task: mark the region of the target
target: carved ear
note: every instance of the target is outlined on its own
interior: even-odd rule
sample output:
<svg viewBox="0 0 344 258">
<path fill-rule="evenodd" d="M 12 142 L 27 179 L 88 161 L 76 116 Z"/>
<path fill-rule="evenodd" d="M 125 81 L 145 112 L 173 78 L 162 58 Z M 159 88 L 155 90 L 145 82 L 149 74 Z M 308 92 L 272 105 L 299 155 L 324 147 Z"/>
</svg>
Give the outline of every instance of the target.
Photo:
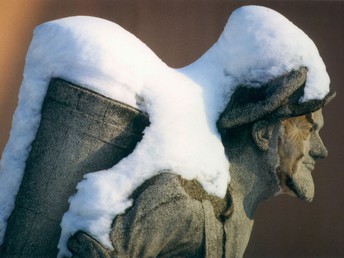
<svg viewBox="0 0 344 258">
<path fill-rule="evenodd" d="M 271 140 L 273 128 L 272 128 L 267 121 L 263 120 L 260 120 L 253 124 L 251 131 L 253 139 L 259 149 L 263 151 L 267 151 L 269 148 L 270 138 Z"/>
</svg>

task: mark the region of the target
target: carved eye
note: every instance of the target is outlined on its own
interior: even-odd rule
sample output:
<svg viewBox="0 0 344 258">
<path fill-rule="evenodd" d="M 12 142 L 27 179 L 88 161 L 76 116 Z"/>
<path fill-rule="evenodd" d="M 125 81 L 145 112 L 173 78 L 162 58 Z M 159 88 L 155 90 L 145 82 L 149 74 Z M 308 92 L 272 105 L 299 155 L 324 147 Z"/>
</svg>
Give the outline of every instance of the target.
<svg viewBox="0 0 344 258">
<path fill-rule="evenodd" d="M 314 129 L 313 124 L 309 123 L 301 123 L 303 124 L 299 124 L 298 127 L 300 129 L 305 133 L 310 133 L 314 131 Z"/>
</svg>

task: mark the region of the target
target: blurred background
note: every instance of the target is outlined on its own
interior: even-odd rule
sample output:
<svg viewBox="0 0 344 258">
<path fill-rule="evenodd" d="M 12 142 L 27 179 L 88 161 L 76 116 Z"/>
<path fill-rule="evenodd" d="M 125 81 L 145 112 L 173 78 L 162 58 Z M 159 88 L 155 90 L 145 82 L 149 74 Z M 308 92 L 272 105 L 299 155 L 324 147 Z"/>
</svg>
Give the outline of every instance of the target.
<svg viewBox="0 0 344 258">
<path fill-rule="evenodd" d="M 68 16 L 85 15 L 101 17 L 115 22 L 134 34 L 144 42 L 164 61 L 171 67 L 182 67 L 192 62 L 202 55 L 218 38 L 229 16 L 234 9 L 244 5 L 261 5 L 272 8 L 284 15 L 300 28 L 315 42 L 331 76 L 331 87 L 337 91 L 337 98 L 324 109 L 325 126 L 321 133 L 323 140 L 329 151 L 329 157 L 323 161 L 318 162 L 314 175 L 316 190 L 315 200 L 309 204 L 288 196 L 280 196 L 266 202 L 259 207 L 255 216 L 255 224 L 245 257 L 344 257 L 344 178 L 342 156 L 344 152 L 343 90 L 340 84 L 344 79 L 343 63 L 344 59 L 344 1 L 317 1 L 313 0 L 265 1 L 179 0 L 37 0 L 24 1 L 19 0 L 0 1 L 0 154 L 8 140 L 12 117 L 17 105 L 17 98 L 21 82 L 26 52 L 32 37 L 32 32 L 35 27 L 43 22 Z"/>
</svg>

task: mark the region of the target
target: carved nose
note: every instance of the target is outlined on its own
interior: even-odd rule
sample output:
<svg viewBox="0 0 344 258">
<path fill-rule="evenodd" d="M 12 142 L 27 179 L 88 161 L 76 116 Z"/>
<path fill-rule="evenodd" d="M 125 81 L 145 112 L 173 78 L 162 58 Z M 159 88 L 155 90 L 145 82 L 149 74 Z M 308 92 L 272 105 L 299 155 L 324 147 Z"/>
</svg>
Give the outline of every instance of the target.
<svg viewBox="0 0 344 258">
<path fill-rule="evenodd" d="M 310 154 L 315 160 L 320 159 L 322 159 L 328 156 L 328 151 L 324 144 L 323 143 L 319 135 L 317 135 L 312 139 L 311 143 L 311 147 Z"/>
</svg>

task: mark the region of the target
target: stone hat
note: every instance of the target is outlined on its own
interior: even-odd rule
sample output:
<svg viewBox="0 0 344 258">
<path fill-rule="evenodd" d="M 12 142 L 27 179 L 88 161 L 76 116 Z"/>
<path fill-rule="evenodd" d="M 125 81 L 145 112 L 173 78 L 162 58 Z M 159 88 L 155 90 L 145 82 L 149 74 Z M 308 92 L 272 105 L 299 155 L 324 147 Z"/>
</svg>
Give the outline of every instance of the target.
<svg viewBox="0 0 344 258">
<path fill-rule="evenodd" d="M 330 91 L 323 99 L 317 99 L 304 102 L 298 102 L 304 93 L 305 82 L 307 77 L 307 69 L 303 67 L 298 70 L 294 70 L 289 73 L 279 77 L 258 88 L 254 88 L 243 85 L 239 85 L 233 94 L 227 106 L 221 115 L 217 123 L 218 129 L 227 129 L 242 126 L 240 125 L 248 124 L 263 118 L 268 119 L 278 119 L 283 120 L 291 117 L 295 117 L 314 112 L 320 109 L 333 99 L 336 94 L 334 91 Z"/>
</svg>

